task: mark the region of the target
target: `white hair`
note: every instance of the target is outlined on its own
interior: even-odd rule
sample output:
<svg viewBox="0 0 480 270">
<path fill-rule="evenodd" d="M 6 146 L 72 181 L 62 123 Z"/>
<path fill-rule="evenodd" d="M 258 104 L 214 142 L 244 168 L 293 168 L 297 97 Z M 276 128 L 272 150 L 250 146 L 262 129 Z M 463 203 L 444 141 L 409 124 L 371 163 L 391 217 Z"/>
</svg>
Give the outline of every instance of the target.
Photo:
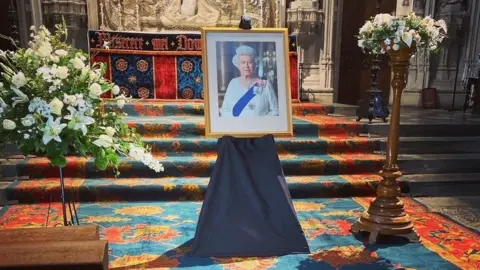
<svg viewBox="0 0 480 270">
<path fill-rule="evenodd" d="M 248 55 L 252 57 L 252 59 L 256 65 L 256 60 L 255 56 L 256 52 L 255 49 L 249 46 L 244 45 L 240 45 L 242 46 L 237 47 L 235 56 L 233 57 L 232 62 L 238 69 L 239 67 L 239 59 L 240 55 Z"/>
</svg>

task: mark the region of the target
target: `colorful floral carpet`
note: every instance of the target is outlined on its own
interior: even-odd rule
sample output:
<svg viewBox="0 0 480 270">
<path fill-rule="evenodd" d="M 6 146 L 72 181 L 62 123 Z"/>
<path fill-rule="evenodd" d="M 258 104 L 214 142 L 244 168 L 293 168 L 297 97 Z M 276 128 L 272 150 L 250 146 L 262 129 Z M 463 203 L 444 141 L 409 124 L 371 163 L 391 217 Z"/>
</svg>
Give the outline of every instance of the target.
<svg viewBox="0 0 480 270">
<path fill-rule="evenodd" d="M 97 224 L 101 229 L 101 237 L 110 241 L 110 269 L 166 269 L 175 268 L 198 269 L 233 269 L 237 270 L 250 269 L 422 269 L 480 269 L 480 236 L 438 215 L 427 212 L 422 206 L 410 199 L 406 199 L 406 207 L 422 239 L 422 243 L 411 244 L 400 240 L 388 244 L 367 245 L 350 234 L 350 226 L 356 221 L 370 198 L 305 199 L 295 199 L 294 204 L 311 249 L 311 255 L 291 255 L 279 257 L 257 258 L 194 258 L 189 256 L 190 244 L 195 232 L 196 223 L 202 202 L 175 201 L 165 202 L 127 202 L 79 203 L 78 208 L 81 224 Z M 7 207 L 1 210 L 0 228 L 7 229 L 11 228 L 44 226 L 47 220 L 48 203 L 28 205 L 19 205 Z M 61 213 L 59 204 L 54 204 L 50 211 L 48 226 L 53 226 L 61 222 Z"/>
<path fill-rule="evenodd" d="M 313 104 L 294 104 L 294 137 L 276 138 L 278 151 L 299 218 L 307 236 L 312 253 L 308 255 L 298 255 L 264 258 L 192 258 L 187 255 L 194 234 L 202 199 L 209 182 L 209 176 L 216 159 L 216 139 L 204 138 L 203 104 L 193 102 L 139 102 L 125 105 L 124 111 L 128 114 L 127 122 L 139 131 L 153 148 L 156 156 L 164 163 L 165 172 L 157 174 L 140 164 L 129 159 L 122 159 L 120 178 L 114 178 L 111 171 L 101 172 L 95 169 L 90 158 L 71 157 L 65 170 L 67 195 L 78 202 L 78 211 L 81 224 L 97 224 L 101 229 L 102 237 L 110 242 L 110 269 L 167 269 L 171 268 L 214 269 L 480 269 L 480 236 L 438 215 L 427 212 L 424 207 L 411 200 L 406 200 L 407 208 L 423 240 L 421 244 L 409 244 L 399 241 L 392 244 L 365 245 L 362 239 L 355 238 L 348 230 L 368 204 L 369 196 L 373 196 L 380 177 L 374 174 L 382 167 L 385 157 L 373 154 L 379 147 L 378 140 L 364 138 L 357 135 L 367 131 L 366 124 L 328 116 L 335 108 Z M 45 158 L 30 157 L 12 162 L 19 176 L 29 176 L 28 180 L 16 180 L 6 189 L 9 200 L 17 200 L 20 204 L 4 207 L 0 212 L 0 229 L 27 227 L 53 226 L 61 222 L 60 218 L 58 170 L 51 167 Z M 105 109 L 115 109 L 107 104 Z M 53 203 L 49 209 L 50 199 Z"/>
</svg>

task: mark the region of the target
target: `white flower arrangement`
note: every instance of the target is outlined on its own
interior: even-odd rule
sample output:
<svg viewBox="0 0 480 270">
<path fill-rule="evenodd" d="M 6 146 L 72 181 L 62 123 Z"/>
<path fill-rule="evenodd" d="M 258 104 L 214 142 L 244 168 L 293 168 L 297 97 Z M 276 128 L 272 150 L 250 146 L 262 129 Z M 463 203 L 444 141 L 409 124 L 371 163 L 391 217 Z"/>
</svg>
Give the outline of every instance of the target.
<svg viewBox="0 0 480 270">
<path fill-rule="evenodd" d="M 96 167 L 102 170 L 112 166 L 118 175 L 119 156 L 127 156 L 142 162 L 157 172 L 163 171 L 163 165 L 151 155 L 150 150 L 145 147 L 138 134 L 124 123 L 121 115 L 111 112 L 101 112 L 101 95 L 111 90 L 115 95 L 119 95 L 119 87 L 104 79 L 105 66 L 97 63 L 90 64 L 88 55 L 66 44 L 67 29 L 65 24 L 56 26 L 56 32 L 53 36 L 43 25 L 38 29 L 32 28 L 31 40 L 27 49 L 19 48 L 15 51 L 0 51 L 0 61 L 2 80 L 0 84 L 0 134 L 1 140 L 0 145 L 16 144 L 25 155 L 32 154 L 44 155 L 50 159 L 52 166 L 63 167 L 67 164 L 66 155 L 93 156 Z M 127 99 L 123 94 L 116 98 L 118 107 L 123 107 Z"/>
<path fill-rule="evenodd" d="M 358 38 L 358 46 L 364 50 L 364 52 L 374 54 L 384 54 L 390 50 L 397 51 L 403 48 L 417 48 L 421 47 L 431 52 L 437 51 L 439 45 L 447 35 L 447 27 L 445 21 L 441 20 L 436 21 L 429 16 L 423 18 L 415 15 L 413 12 L 405 16 L 398 17 L 387 14 L 377 14 L 373 19 L 369 20 L 360 28 Z"/>
</svg>

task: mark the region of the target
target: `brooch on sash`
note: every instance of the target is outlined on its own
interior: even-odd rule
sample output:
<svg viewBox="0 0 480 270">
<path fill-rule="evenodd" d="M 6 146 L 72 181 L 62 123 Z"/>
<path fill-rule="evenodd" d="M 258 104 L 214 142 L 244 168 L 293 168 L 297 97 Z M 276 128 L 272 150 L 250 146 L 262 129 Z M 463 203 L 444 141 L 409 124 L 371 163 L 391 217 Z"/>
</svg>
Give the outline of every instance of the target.
<svg viewBox="0 0 480 270">
<path fill-rule="evenodd" d="M 254 91 L 255 95 L 257 95 L 261 93 L 263 88 L 259 87 L 255 86 L 257 87 L 254 87 Z"/>
</svg>

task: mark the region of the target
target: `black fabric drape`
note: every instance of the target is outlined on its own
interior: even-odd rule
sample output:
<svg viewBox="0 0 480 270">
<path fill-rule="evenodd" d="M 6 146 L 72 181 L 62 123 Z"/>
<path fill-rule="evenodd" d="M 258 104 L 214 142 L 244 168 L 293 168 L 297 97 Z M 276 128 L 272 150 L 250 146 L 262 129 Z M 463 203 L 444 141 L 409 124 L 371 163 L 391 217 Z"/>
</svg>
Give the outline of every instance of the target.
<svg viewBox="0 0 480 270">
<path fill-rule="evenodd" d="M 198 223 L 192 249 L 190 255 L 202 257 L 213 256 L 265 256 L 282 255 L 296 253 L 309 253 L 309 247 L 296 215 L 288 189 L 272 135 L 268 135 L 260 138 L 242 139 L 226 136 L 218 140 L 218 157 L 207 190 Z"/>
</svg>

